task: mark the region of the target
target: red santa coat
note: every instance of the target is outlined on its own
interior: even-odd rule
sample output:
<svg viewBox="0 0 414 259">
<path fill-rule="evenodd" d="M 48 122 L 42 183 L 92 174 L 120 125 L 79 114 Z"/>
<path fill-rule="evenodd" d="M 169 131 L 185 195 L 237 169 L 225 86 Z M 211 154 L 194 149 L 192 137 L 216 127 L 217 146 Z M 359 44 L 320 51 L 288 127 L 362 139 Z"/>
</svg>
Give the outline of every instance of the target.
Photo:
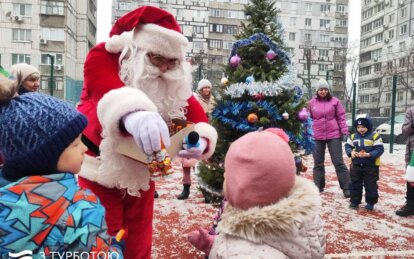
<svg viewBox="0 0 414 259">
<path fill-rule="evenodd" d="M 150 258 L 151 252 L 154 183 L 150 180 L 150 176 L 146 166 L 131 159 L 125 157 L 116 152 L 116 147 L 120 142 L 125 140 L 128 134 L 120 129 L 120 123 L 123 116 L 131 112 L 140 110 L 157 111 L 157 109 L 150 99 L 142 91 L 129 87 L 124 87 L 124 83 L 119 79 L 119 54 L 112 54 L 105 50 L 105 43 L 100 43 L 90 51 L 85 62 L 84 71 L 85 79 L 78 110 L 87 116 L 89 123 L 83 134 L 100 149 L 100 160 L 91 156 L 86 156 L 79 176 L 79 182 L 81 186 L 92 190 L 101 200 L 106 209 L 106 217 L 109 235 L 116 235 L 117 231 L 127 225 L 128 231 L 126 258 Z M 194 128 L 200 135 L 208 140 L 208 147 L 202 158 L 208 158 L 214 151 L 217 138 L 217 133 L 211 126 L 206 123 L 208 120 L 202 107 L 192 95 L 188 100 L 186 117 L 189 122 L 197 123 Z M 139 191 L 128 191 L 126 197 L 123 184 L 119 182 L 120 176 L 128 173 L 133 176 Z"/>
</svg>

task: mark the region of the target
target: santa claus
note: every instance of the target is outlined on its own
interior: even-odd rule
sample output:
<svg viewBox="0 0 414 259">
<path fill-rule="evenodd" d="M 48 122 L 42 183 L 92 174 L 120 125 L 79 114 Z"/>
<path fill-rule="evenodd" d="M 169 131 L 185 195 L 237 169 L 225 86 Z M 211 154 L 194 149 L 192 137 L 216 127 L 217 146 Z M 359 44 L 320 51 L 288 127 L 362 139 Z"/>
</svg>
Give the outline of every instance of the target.
<svg viewBox="0 0 414 259">
<path fill-rule="evenodd" d="M 86 59 L 84 70 L 85 78 L 81 99 L 78 109 L 88 117 L 89 123 L 83 134 L 83 139 L 89 150 L 89 156 L 86 157 L 79 176 L 79 185 L 91 190 L 98 196 L 105 207 L 109 234 L 115 236 L 120 229 L 126 229 L 126 245 L 125 258 L 151 258 L 153 204 L 154 200 L 154 185 L 146 165 L 126 157 L 116 152 L 117 146 L 131 134 L 138 148 L 149 155 L 161 150 L 161 139 L 167 147 L 170 143 L 167 125 L 172 119 L 184 119 L 195 123 L 195 130 L 200 136 L 200 145 L 180 151 L 181 156 L 191 158 L 206 159 L 214 152 L 217 136 L 216 130 L 206 123 L 207 118 L 202 108 L 192 95 L 191 88 L 191 70 L 185 59 L 185 51 L 188 41 L 181 33 L 179 25 L 171 14 L 156 7 L 144 6 L 128 13 L 116 21 L 110 33 L 111 38 L 105 43 L 100 43 L 90 51 Z"/>
</svg>

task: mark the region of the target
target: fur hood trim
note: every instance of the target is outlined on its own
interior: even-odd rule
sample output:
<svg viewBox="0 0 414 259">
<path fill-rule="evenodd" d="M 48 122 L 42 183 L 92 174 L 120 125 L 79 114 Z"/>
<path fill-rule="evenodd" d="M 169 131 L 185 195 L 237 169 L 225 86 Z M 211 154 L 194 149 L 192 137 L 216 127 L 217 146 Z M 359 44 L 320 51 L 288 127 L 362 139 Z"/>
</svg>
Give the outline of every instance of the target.
<svg viewBox="0 0 414 259">
<path fill-rule="evenodd" d="M 233 207 L 227 202 L 221 220 L 218 225 L 218 231 L 227 234 L 239 237 L 255 242 L 263 242 L 267 240 L 271 237 L 283 235 L 301 227 L 302 223 L 312 219 L 318 214 L 321 206 L 321 200 L 319 192 L 313 182 L 300 176 L 296 176 L 295 184 L 287 197 L 280 200 L 276 203 L 265 207 L 255 207 L 244 210 Z"/>
</svg>

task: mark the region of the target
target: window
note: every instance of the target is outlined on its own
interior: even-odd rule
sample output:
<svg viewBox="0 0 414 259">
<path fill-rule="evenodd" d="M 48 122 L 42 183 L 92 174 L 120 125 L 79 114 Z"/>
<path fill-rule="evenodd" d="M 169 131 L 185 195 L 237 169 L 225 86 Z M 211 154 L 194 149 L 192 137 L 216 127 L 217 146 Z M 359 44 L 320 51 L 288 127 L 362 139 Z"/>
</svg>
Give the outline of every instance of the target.
<svg viewBox="0 0 414 259">
<path fill-rule="evenodd" d="M 223 48 L 226 49 L 232 49 L 233 43 L 233 41 L 229 41 L 225 40 L 223 42 Z"/>
<path fill-rule="evenodd" d="M 64 15 L 64 2 L 54 1 L 41 1 L 41 12 L 42 14 L 55 15 Z"/>
<path fill-rule="evenodd" d="M 95 36 L 96 34 L 96 28 L 94 24 L 89 20 L 88 19 L 88 23 L 89 27 L 88 25 L 89 32 L 90 34 Z"/>
<path fill-rule="evenodd" d="M 372 56 L 375 58 L 380 58 L 382 55 L 382 48 L 378 48 L 380 49 L 376 49 L 372 51 Z"/>
<path fill-rule="evenodd" d="M 344 69 L 344 68 L 343 64 L 337 63 L 334 64 L 334 69 L 337 71 L 343 71 Z"/>
<path fill-rule="evenodd" d="M 223 28 L 223 32 L 229 34 L 237 34 L 238 32 L 238 27 L 235 25 L 224 25 Z"/>
<path fill-rule="evenodd" d="M 347 27 L 347 21 L 348 20 L 338 19 L 336 21 L 336 26 L 339 27 Z"/>
<path fill-rule="evenodd" d="M 295 41 L 295 33 L 294 32 L 290 32 L 289 35 L 289 40 L 291 41 Z"/>
<path fill-rule="evenodd" d="M 31 56 L 28 54 L 12 54 L 12 65 L 20 63 L 25 63 L 30 64 L 31 62 Z"/>
<path fill-rule="evenodd" d="M 290 24 L 291 26 L 295 26 L 296 24 L 296 17 L 290 17 Z"/>
<path fill-rule="evenodd" d="M 31 35 L 31 30 L 29 29 L 12 29 L 12 40 L 15 41 L 21 41 L 28 42 L 32 40 Z"/>
<path fill-rule="evenodd" d="M 13 14 L 15 15 L 19 15 L 27 17 L 31 17 L 32 15 L 32 11 L 31 9 L 32 5 L 30 4 L 13 4 Z"/>
<path fill-rule="evenodd" d="M 385 102 L 390 102 L 391 100 L 391 93 L 386 93 L 385 96 Z"/>
<path fill-rule="evenodd" d="M 387 70 L 392 70 L 393 66 L 393 62 L 392 61 L 388 61 L 387 64 Z"/>
<path fill-rule="evenodd" d="M 378 33 L 380 34 L 375 35 L 375 42 L 378 42 L 383 41 L 383 33 Z"/>
<path fill-rule="evenodd" d="M 311 41 L 311 34 L 309 33 L 305 33 L 304 37 L 305 35 L 304 39 L 305 37 L 305 41 Z"/>
<path fill-rule="evenodd" d="M 215 48 L 222 49 L 223 47 L 223 42 L 222 40 L 218 40 L 210 39 L 209 42 L 209 48 Z"/>
<path fill-rule="evenodd" d="M 305 26 L 311 26 L 311 19 L 309 18 L 305 18 Z"/>
<path fill-rule="evenodd" d="M 388 17 L 388 19 L 389 23 L 390 23 L 394 22 L 395 16 L 394 12 L 392 15 L 391 13 Z"/>
<path fill-rule="evenodd" d="M 177 17 L 183 17 L 184 15 L 184 9 L 176 9 L 177 11 Z"/>
<path fill-rule="evenodd" d="M 387 38 L 392 39 L 394 36 L 394 30 L 391 30 L 388 32 L 389 36 L 388 34 L 389 37 Z"/>
<path fill-rule="evenodd" d="M 406 64 L 405 59 L 406 58 L 403 58 L 399 59 L 399 67 L 405 67 L 405 62 Z"/>
<path fill-rule="evenodd" d="M 328 69 L 328 65 L 326 64 L 318 64 L 319 70 L 321 72 L 327 71 Z"/>
<path fill-rule="evenodd" d="M 322 19 L 320 19 L 320 27 L 329 27 L 330 23 L 330 20 Z"/>
<path fill-rule="evenodd" d="M 401 91 L 398 91 L 397 94 L 397 101 L 402 101 L 403 99 L 403 93 L 405 92 Z"/>
<path fill-rule="evenodd" d="M 221 33 L 223 32 L 223 25 L 219 24 L 210 24 L 210 32 L 214 32 Z"/>
<path fill-rule="evenodd" d="M 360 96 L 360 103 L 369 103 L 369 95 L 362 95 L 364 96 Z"/>
<path fill-rule="evenodd" d="M 46 90 L 48 90 L 51 83 L 50 81 L 50 77 L 45 76 L 41 76 L 40 85 L 41 89 Z M 54 90 L 63 90 L 64 83 L 63 82 L 63 78 L 59 77 L 55 77 L 54 79 L 55 81 L 53 82 L 54 86 Z"/>
<path fill-rule="evenodd" d="M 407 16 L 407 7 L 406 7 L 404 8 L 403 8 L 400 10 L 401 18 L 403 18 Z"/>
<path fill-rule="evenodd" d="M 321 34 L 320 37 L 320 42 L 326 43 L 329 42 L 330 38 L 329 39 L 329 35 L 325 34 Z"/>
<path fill-rule="evenodd" d="M 204 27 L 202 26 L 193 26 L 193 32 L 199 34 L 203 34 L 204 32 Z"/>
<path fill-rule="evenodd" d="M 330 10 L 330 5 L 326 4 L 321 4 L 321 10 L 320 8 L 321 12 L 329 12 Z"/>
<path fill-rule="evenodd" d="M 312 12 L 312 4 L 310 3 L 306 3 L 306 11 L 310 12 L 311 10 Z"/>
<path fill-rule="evenodd" d="M 97 8 L 94 2 L 95 1 L 89 0 L 88 3 L 89 3 L 88 5 L 90 13 L 96 18 L 97 16 Z M 131 10 L 130 8 L 129 10 Z"/>
<path fill-rule="evenodd" d="M 327 49 L 320 49 L 319 52 L 319 56 L 327 57 L 329 52 Z"/>
<path fill-rule="evenodd" d="M 400 35 L 403 35 L 407 33 L 407 24 L 403 24 L 405 25 L 401 25 L 400 28 Z"/>
<path fill-rule="evenodd" d="M 381 71 L 382 63 L 378 63 L 374 64 L 374 72 L 378 72 Z"/>
<path fill-rule="evenodd" d="M 388 46 L 387 49 L 387 53 L 392 53 L 393 51 L 393 46 L 391 45 L 392 46 Z"/>
<path fill-rule="evenodd" d="M 64 29 L 47 28 L 43 28 L 41 32 L 42 38 L 53 41 L 64 41 L 65 36 L 64 33 Z"/>
<path fill-rule="evenodd" d="M 63 65 L 63 58 L 62 54 L 50 53 L 48 54 L 54 57 L 54 64 L 57 65 Z M 46 54 L 41 54 L 41 64 L 44 65 L 49 65 L 51 64 L 50 57 Z"/>
<path fill-rule="evenodd" d="M 338 4 L 336 7 L 336 12 L 344 13 L 346 10 L 346 6 L 344 5 Z"/>
<path fill-rule="evenodd" d="M 197 50 L 204 49 L 203 42 L 193 42 L 193 49 Z"/>
<path fill-rule="evenodd" d="M 200 10 L 194 10 L 194 15 L 193 13 L 194 17 L 202 18 L 205 18 L 206 16 L 206 11 Z M 135 9 L 134 7 L 133 9 Z"/>
<path fill-rule="evenodd" d="M 400 51 L 404 51 L 406 47 L 405 42 L 400 42 L 399 45 Z"/>
</svg>

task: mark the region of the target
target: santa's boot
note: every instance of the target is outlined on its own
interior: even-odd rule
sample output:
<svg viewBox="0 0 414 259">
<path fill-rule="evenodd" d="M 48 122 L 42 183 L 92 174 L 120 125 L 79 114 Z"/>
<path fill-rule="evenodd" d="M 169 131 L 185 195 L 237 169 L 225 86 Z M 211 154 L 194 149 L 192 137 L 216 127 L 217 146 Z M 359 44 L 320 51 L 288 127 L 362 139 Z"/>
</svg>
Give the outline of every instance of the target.
<svg viewBox="0 0 414 259">
<path fill-rule="evenodd" d="M 183 200 L 188 198 L 190 193 L 190 186 L 192 185 L 187 184 L 183 184 L 183 190 L 181 194 L 176 197 L 180 200 Z"/>
</svg>

